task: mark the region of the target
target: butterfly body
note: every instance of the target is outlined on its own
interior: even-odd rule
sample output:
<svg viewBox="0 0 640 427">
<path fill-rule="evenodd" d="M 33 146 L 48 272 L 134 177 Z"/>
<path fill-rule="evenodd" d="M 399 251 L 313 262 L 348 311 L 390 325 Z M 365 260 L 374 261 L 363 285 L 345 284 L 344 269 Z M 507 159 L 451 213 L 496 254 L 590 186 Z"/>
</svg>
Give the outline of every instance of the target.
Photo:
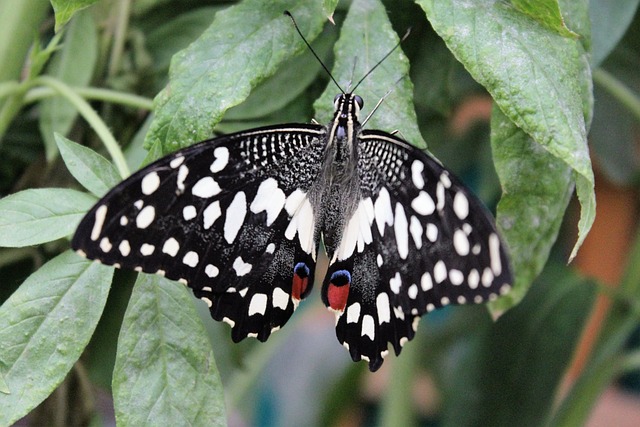
<svg viewBox="0 0 640 427">
<path fill-rule="evenodd" d="M 231 324 L 234 342 L 251 335 L 263 341 L 284 325 L 314 285 L 316 263 L 321 240 L 329 258 L 329 269 L 321 285 L 323 303 L 335 313 L 337 337 L 355 360 L 368 360 L 371 371 L 380 368 L 390 342 L 398 354 L 405 342 L 413 338 L 420 315 L 449 304 L 480 303 L 508 291 L 512 282 L 508 257 L 489 214 L 465 186 L 435 160 L 395 136 L 382 131 L 362 130 L 358 118 L 363 99 L 344 92 L 336 97 L 334 118 L 327 126 L 295 124 L 260 128 L 216 138 L 178 151 L 143 168 L 111 190 L 82 220 L 71 246 L 85 256 L 112 265 L 165 276 L 186 283 L 209 307 L 213 318 Z"/>
</svg>

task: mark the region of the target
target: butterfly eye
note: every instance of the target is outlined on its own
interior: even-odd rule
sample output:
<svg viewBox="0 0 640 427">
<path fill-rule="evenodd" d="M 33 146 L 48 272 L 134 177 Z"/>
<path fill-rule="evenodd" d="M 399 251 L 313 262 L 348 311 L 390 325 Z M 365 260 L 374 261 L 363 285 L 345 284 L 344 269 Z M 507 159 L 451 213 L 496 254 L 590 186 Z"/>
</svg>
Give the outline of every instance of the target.
<svg viewBox="0 0 640 427">
<path fill-rule="evenodd" d="M 356 95 L 354 97 L 355 101 L 360 109 L 362 109 L 364 104 L 364 102 L 362 98 L 360 96 Z"/>
</svg>

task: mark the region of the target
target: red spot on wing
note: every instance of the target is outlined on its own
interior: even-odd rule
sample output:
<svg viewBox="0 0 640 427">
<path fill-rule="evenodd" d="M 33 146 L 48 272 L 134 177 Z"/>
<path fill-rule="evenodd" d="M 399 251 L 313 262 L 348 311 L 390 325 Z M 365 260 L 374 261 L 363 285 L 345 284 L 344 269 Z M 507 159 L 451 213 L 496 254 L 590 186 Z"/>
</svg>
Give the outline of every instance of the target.
<svg viewBox="0 0 640 427">
<path fill-rule="evenodd" d="M 308 282 L 308 277 L 301 277 L 295 272 L 293 277 L 292 294 L 292 298 L 299 300 L 301 299 L 301 295 L 303 295 L 307 288 Z"/>
<path fill-rule="evenodd" d="M 350 285 L 349 283 L 345 284 L 341 286 L 337 286 L 330 282 L 327 291 L 327 299 L 329 303 L 329 307 L 333 310 L 338 311 L 344 311 L 349 293 Z"/>
</svg>

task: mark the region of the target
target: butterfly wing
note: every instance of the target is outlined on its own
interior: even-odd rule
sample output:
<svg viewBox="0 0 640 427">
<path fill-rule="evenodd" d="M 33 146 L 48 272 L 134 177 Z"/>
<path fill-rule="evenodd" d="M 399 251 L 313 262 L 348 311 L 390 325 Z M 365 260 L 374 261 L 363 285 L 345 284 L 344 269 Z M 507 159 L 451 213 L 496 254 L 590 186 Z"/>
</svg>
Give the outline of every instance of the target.
<svg viewBox="0 0 640 427">
<path fill-rule="evenodd" d="M 300 300 L 308 294 L 312 287 L 317 249 L 314 219 L 315 215 L 306 195 L 320 168 L 325 144 L 324 128 L 317 125 L 284 125 L 247 131 L 210 140 L 173 153 L 140 170 L 114 188 L 90 210 L 81 222 L 72 241 L 72 247 L 83 255 L 109 265 L 150 273 L 157 273 L 189 285 L 196 296 L 208 303 L 213 318 L 232 325 L 232 338 L 236 342 L 250 335 L 263 341 L 289 319 Z"/>
<path fill-rule="evenodd" d="M 506 250 L 497 232 L 492 217 L 478 199 L 455 177 L 434 159 L 392 135 L 378 131 L 362 131 L 358 145 L 358 174 L 360 181 L 360 200 L 354 214 L 346 221 L 339 246 L 329 255 L 330 264 L 321 295 L 325 304 L 337 313 L 336 333 L 339 340 L 349 350 L 353 360 L 367 360 L 372 371 L 377 370 L 388 352 L 388 342 L 398 355 L 404 343 L 413 338 L 420 316 L 437 308 L 452 304 L 479 303 L 495 298 L 510 289 L 512 276 Z"/>
</svg>

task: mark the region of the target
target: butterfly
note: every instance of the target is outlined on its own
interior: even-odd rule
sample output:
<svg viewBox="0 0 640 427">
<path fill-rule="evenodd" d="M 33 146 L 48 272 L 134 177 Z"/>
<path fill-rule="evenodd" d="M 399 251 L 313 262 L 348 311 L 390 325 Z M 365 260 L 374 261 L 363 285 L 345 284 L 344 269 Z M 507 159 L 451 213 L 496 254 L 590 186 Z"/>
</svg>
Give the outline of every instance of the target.
<svg viewBox="0 0 640 427">
<path fill-rule="evenodd" d="M 380 368 L 391 344 L 396 354 L 414 337 L 419 320 L 424 313 L 452 304 L 483 303 L 509 291 L 513 280 L 507 251 L 488 211 L 463 183 L 436 160 L 395 135 L 383 131 L 363 129 L 358 117 L 364 103 L 360 95 L 342 91 L 334 99 L 334 118 L 327 124 L 286 124 L 252 129 L 207 140 L 173 153 L 141 169 L 110 190 L 82 219 L 72 240 L 72 248 L 85 257 L 125 269 L 158 274 L 188 285 L 196 296 L 208 305 L 212 318 L 230 324 L 233 342 L 252 336 L 264 342 L 287 322 L 301 301 L 309 295 L 315 282 L 316 264 L 322 243 L 329 260 L 328 272 L 321 280 L 321 300 L 336 315 L 336 335 L 355 361 L 366 360 L 372 372 Z"/>
</svg>

